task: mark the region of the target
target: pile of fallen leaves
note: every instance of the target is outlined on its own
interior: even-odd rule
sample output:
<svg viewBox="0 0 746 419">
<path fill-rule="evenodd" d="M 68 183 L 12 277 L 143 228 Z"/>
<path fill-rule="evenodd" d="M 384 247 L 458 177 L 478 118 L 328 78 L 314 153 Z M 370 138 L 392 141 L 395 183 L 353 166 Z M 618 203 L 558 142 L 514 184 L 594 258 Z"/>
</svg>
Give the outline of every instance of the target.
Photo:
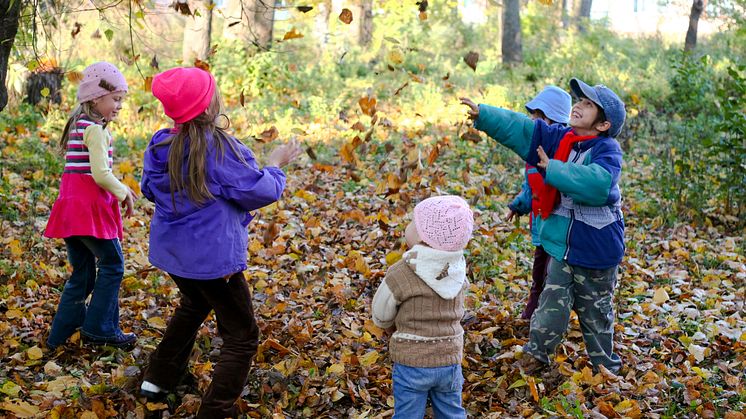
<svg viewBox="0 0 746 419">
<path fill-rule="evenodd" d="M 746 271 L 743 232 L 727 232 L 723 227 L 665 226 L 660 219 L 636 219 L 635 201 L 625 201 L 628 252 L 621 267 L 616 297 L 616 350 L 625 362 L 620 375 L 591 371 L 576 318 L 550 370 L 531 377 L 512 367 L 527 336 L 528 324 L 517 319 L 530 286 L 531 247 L 525 220 L 515 225 L 504 222 L 502 214 L 521 181 L 520 162 L 467 128 L 450 125 L 398 126 L 396 112 L 368 97 L 361 99 L 355 116 L 344 115 L 324 129 L 327 145 L 309 148 L 306 156 L 288 170 L 288 187 L 281 201 L 260 211 L 250 228 L 248 279 L 262 339 L 248 382 L 238 403 L 249 417 L 384 417 L 393 414 L 391 363 L 387 355 L 387 336 L 370 321 L 369 303 L 387 268 L 405 252 L 401 234 L 415 203 L 431 194 L 456 193 L 468 199 L 476 210 L 477 228 L 468 249 L 470 286 L 465 304 L 464 407 L 474 417 L 676 417 L 687 416 L 741 418 L 746 407 L 746 323 L 744 306 Z M 35 164 L 18 164 L 19 160 L 35 161 L 23 143 L 47 144 L 48 133 L 9 126 L 0 140 L 2 155 L 2 223 L 0 227 L 0 337 L 0 410 L 9 417 L 129 417 L 188 416 L 195 413 L 222 344 L 212 317 L 201 328 L 192 358 L 192 372 L 164 403 L 148 403 L 138 396 L 139 378 L 179 299 L 174 283 L 147 263 L 147 236 L 152 204 L 140 202 L 135 216 L 125 221 L 126 272 L 120 295 L 121 325 L 140 336 L 133 352 L 83 346 L 76 334 L 65 347 L 51 353 L 43 346 L 68 270 L 63 242 L 40 238 L 59 182 L 56 175 Z M 131 156 L 119 156 L 117 173 L 134 185 L 141 168 L 142 150 L 134 150 Z M 636 179 L 651 169 L 627 166 L 624 177 Z M 257 137 L 250 147 L 261 150 L 265 141 L 274 141 L 276 133 Z"/>
</svg>

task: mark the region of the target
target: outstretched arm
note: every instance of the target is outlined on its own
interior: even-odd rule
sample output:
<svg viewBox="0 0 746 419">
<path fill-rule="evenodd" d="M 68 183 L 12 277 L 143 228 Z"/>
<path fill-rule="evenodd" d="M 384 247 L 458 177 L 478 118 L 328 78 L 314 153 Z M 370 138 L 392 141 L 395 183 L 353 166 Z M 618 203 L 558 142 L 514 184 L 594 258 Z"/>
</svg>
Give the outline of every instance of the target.
<svg viewBox="0 0 746 419">
<path fill-rule="evenodd" d="M 469 107 L 468 114 L 469 118 L 474 120 L 474 127 L 484 132 L 501 144 L 509 148 L 524 160 L 526 159 L 534 130 L 534 123 L 530 118 L 523 114 L 504 109 L 482 104 L 477 106 L 474 102 L 467 98 L 461 98 L 461 103 Z"/>
</svg>

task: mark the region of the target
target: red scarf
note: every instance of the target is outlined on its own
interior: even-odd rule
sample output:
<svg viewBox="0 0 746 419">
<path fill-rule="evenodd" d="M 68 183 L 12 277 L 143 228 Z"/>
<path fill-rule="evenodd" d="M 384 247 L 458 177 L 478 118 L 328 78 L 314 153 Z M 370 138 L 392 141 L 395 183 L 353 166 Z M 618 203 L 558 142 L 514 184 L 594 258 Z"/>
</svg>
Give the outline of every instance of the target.
<svg viewBox="0 0 746 419">
<path fill-rule="evenodd" d="M 538 206 L 538 213 L 543 219 L 547 219 L 554 209 L 560 203 L 560 195 L 558 190 L 554 187 L 545 183 L 540 192 Z M 571 151 L 574 145 L 579 142 L 599 138 L 595 135 L 589 136 L 579 136 L 574 133 L 574 130 L 569 130 L 560 141 L 558 148 L 551 159 L 567 162 Z"/>
</svg>

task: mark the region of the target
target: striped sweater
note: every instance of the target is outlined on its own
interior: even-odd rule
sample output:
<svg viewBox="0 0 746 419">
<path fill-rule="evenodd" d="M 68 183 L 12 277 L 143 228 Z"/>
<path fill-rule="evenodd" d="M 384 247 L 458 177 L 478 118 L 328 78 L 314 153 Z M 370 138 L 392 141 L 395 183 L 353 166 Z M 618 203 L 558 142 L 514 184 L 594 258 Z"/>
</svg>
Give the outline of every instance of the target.
<svg viewBox="0 0 746 419">
<path fill-rule="evenodd" d="M 100 129 L 104 135 L 108 143 L 108 167 L 113 168 L 113 150 L 111 137 L 108 132 L 101 126 L 92 121 L 88 120 L 86 115 L 82 115 L 76 123 L 74 129 L 70 130 L 65 156 L 65 162 L 64 173 L 75 173 L 92 174 L 90 160 L 90 152 L 84 140 L 84 135 L 90 126 L 94 130 Z"/>
</svg>

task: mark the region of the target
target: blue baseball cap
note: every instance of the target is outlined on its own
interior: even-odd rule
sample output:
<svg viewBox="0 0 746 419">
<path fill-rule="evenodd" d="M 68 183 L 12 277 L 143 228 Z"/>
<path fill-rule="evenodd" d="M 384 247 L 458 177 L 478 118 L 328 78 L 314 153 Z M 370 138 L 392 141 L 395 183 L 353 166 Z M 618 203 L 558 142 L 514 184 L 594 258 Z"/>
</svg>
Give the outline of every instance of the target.
<svg viewBox="0 0 746 419">
<path fill-rule="evenodd" d="M 570 83 L 571 90 L 579 98 L 586 98 L 592 101 L 603 110 L 607 120 L 611 125 L 609 131 L 610 137 L 617 137 L 621 131 L 626 118 L 626 112 L 624 103 L 613 91 L 604 85 L 599 85 L 591 86 L 576 78 L 571 78 Z"/>
<path fill-rule="evenodd" d="M 532 112 L 535 110 L 540 110 L 552 121 L 564 124 L 568 123 L 572 105 L 572 100 L 570 95 L 565 91 L 557 86 L 549 85 L 544 88 L 539 94 L 525 105 L 527 111 Z"/>
</svg>

